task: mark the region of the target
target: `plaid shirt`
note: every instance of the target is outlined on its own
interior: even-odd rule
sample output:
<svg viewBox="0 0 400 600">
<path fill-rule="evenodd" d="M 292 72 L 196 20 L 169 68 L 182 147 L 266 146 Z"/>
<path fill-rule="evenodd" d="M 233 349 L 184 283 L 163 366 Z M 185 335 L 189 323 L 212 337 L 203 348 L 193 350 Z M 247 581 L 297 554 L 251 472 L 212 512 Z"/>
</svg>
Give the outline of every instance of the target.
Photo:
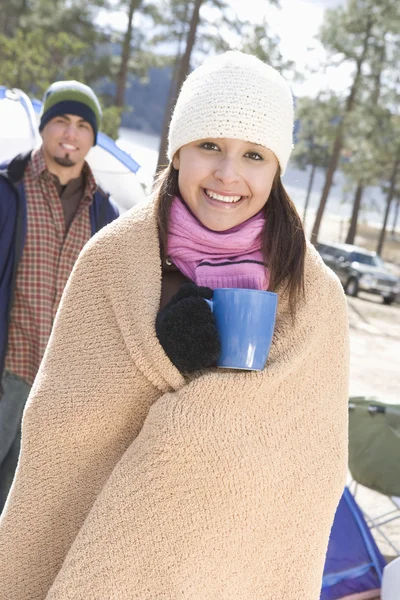
<svg viewBox="0 0 400 600">
<path fill-rule="evenodd" d="M 6 369 L 32 384 L 43 356 L 51 331 L 54 319 L 64 287 L 81 250 L 92 234 L 89 212 L 97 186 L 89 167 L 85 162 L 84 171 L 86 185 L 83 197 L 68 231 L 66 229 L 63 208 L 52 176 L 48 170 L 41 150 L 33 154 L 24 174 L 24 183 L 27 202 L 27 235 L 22 257 L 18 268 L 15 293 L 8 336 L 8 346 L 5 365 Z"/>
</svg>

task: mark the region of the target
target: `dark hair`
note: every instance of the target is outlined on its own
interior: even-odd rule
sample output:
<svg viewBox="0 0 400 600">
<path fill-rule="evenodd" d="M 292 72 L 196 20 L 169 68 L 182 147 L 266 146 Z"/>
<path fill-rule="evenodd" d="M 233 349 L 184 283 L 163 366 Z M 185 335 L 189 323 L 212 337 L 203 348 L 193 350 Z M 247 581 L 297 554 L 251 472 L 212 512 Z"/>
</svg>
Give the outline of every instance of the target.
<svg viewBox="0 0 400 600">
<path fill-rule="evenodd" d="M 304 265 L 306 246 L 305 236 L 302 222 L 292 201 L 288 195 L 281 181 L 280 173 L 278 172 L 275 177 L 269 198 L 264 207 L 266 220 L 263 235 L 263 252 L 269 272 L 269 291 L 275 291 L 283 284 L 283 290 L 288 292 L 289 298 L 289 306 L 292 316 L 295 316 L 296 306 L 304 291 Z M 158 206 L 158 224 L 162 251 L 164 256 L 167 251 L 168 228 L 170 209 L 173 198 L 179 194 L 178 177 L 178 172 L 171 164 L 161 171 L 155 182 L 154 193 Z"/>
</svg>

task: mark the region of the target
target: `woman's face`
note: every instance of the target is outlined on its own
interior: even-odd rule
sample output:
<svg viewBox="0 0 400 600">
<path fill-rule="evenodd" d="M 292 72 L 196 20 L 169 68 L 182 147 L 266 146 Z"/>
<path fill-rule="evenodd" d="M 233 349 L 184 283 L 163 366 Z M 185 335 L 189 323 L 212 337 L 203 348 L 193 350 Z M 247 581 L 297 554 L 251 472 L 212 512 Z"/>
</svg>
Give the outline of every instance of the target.
<svg viewBox="0 0 400 600">
<path fill-rule="evenodd" d="M 179 171 L 178 180 L 180 193 L 193 213 L 205 227 L 215 231 L 224 231 L 236 226 L 247 220 L 259 212 L 268 200 L 273 182 L 278 169 L 278 161 L 274 154 L 263 146 L 245 141 L 227 138 L 205 139 L 190 143 L 180 148 L 173 160 L 173 167 Z"/>
</svg>

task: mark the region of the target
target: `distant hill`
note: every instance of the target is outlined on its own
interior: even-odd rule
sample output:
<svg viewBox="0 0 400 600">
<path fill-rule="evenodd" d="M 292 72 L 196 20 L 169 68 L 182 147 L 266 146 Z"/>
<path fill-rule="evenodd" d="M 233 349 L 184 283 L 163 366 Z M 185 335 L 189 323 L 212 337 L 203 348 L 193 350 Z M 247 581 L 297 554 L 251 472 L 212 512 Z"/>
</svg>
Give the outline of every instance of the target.
<svg viewBox="0 0 400 600">
<path fill-rule="evenodd" d="M 132 128 L 146 132 L 151 133 L 161 134 L 165 108 L 168 100 L 171 75 L 171 67 L 160 68 L 153 68 L 149 70 L 147 83 L 141 83 L 138 79 L 131 77 L 127 89 L 125 99 L 126 104 L 134 110 L 125 112 L 122 117 L 122 126 Z"/>
<path fill-rule="evenodd" d="M 164 68 L 151 68 L 148 73 L 148 80 L 145 84 L 133 76 L 129 76 L 125 99 L 125 104 L 133 109 L 123 113 L 121 126 L 145 132 L 159 135 L 161 134 L 165 108 L 167 103 L 169 92 L 171 73 L 171 67 Z M 99 91 L 113 96 L 116 85 L 110 82 L 106 83 L 104 82 L 100 87 Z"/>
</svg>

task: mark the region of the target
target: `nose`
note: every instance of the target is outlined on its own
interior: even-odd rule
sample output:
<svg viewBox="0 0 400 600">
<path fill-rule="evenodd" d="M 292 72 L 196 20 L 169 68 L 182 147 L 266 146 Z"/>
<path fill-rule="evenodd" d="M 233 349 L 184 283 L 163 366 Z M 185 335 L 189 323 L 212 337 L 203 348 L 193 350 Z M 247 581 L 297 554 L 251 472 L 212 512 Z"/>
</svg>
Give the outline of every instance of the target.
<svg viewBox="0 0 400 600">
<path fill-rule="evenodd" d="M 220 160 L 219 160 L 215 170 L 215 177 L 225 185 L 232 184 L 238 182 L 240 175 L 238 166 L 237 162 L 234 157 L 225 156 L 221 156 Z"/>
<path fill-rule="evenodd" d="M 66 127 L 64 131 L 64 135 L 66 139 L 74 139 L 76 136 L 77 130 L 76 126 L 72 123 L 69 123 Z"/>
</svg>

